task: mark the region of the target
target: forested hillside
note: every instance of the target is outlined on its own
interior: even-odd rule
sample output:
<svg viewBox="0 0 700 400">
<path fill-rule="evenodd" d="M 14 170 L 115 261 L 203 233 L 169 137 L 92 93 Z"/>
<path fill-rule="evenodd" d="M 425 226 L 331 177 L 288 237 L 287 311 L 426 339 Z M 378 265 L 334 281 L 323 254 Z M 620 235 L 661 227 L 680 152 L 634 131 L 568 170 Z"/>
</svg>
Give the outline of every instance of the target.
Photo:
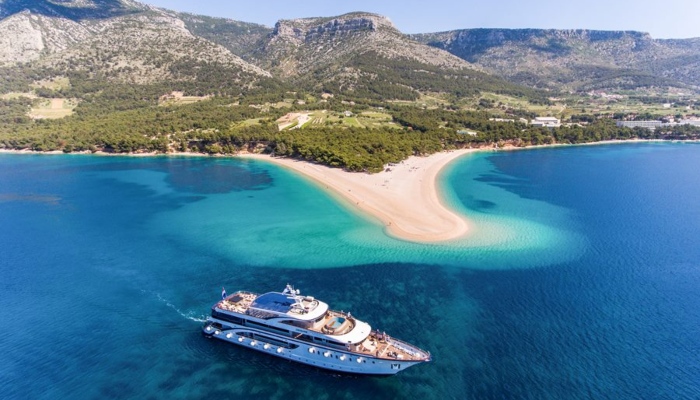
<svg viewBox="0 0 700 400">
<path fill-rule="evenodd" d="M 514 58 L 498 58 L 494 50 L 516 40 L 505 36 L 490 42 L 456 40 L 444 47 L 457 55 L 438 48 L 447 34 L 411 38 L 399 32 L 387 18 L 370 13 L 355 13 L 334 17 L 280 21 L 273 29 L 254 24 L 162 10 L 128 0 L 96 0 L 38 1 L 8 0 L 0 3 L 0 148 L 39 151 L 131 153 L 163 153 L 186 152 L 222 154 L 250 151 L 300 158 L 354 171 L 378 171 L 411 155 L 421 155 L 452 148 L 520 146 L 557 143 L 580 143 L 614 139 L 643 138 L 686 139 L 699 137 L 697 128 L 683 126 L 654 131 L 617 127 L 611 118 L 624 119 L 631 113 L 612 113 L 610 103 L 585 104 L 586 99 L 559 89 L 608 87 L 611 81 L 624 88 L 674 86 L 681 75 L 694 76 L 695 43 L 670 41 L 662 46 L 685 49 L 654 64 L 675 74 L 668 77 L 650 70 L 619 68 L 610 60 L 621 55 L 611 50 L 606 62 L 588 64 L 569 41 L 554 41 L 530 32 L 528 41 L 542 43 L 538 51 L 549 54 L 551 60 L 570 59 L 582 62 L 564 65 L 579 75 L 548 75 L 537 68 L 505 68 Z M 528 120 L 539 115 L 566 117 L 567 125 L 550 129 L 530 125 Z M 626 33 L 617 39 L 589 33 L 585 40 L 603 43 L 635 37 L 640 44 L 647 39 Z M 642 105 L 666 100 L 657 94 L 640 93 L 626 98 Z M 516 84 L 491 73 L 501 64 L 504 76 L 531 86 Z M 689 114 L 695 109 L 694 99 L 686 98 L 682 104 Z M 645 111 L 650 118 L 669 117 Z"/>
</svg>

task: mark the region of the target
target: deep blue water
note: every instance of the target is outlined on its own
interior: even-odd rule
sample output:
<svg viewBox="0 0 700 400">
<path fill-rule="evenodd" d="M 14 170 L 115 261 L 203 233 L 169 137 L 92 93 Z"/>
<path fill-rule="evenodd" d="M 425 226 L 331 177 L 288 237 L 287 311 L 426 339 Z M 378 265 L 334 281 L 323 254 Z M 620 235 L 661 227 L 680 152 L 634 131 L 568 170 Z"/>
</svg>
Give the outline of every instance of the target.
<svg viewBox="0 0 700 400">
<path fill-rule="evenodd" d="M 308 181 L 267 163 L 221 158 L 142 158 L 71 155 L 0 155 L 0 398 L 16 399 L 97 398 L 391 398 L 700 398 L 700 144 L 649 143 L 555 148 L 477 154 L 457 160 L 442 177 L 448 202 L 475 221 L 471 238 L 442 245 L 416 245 L 387 237 L 378 223 L 355 214 Z M 332 374 L 201 337 L 200 324 L 222 289 L 281 290 L 288 282 L 340 309 L 348 310 L 378 328 L 431 351 L 435 360 L 389 378 L 357 377 Z"/>
</svg>

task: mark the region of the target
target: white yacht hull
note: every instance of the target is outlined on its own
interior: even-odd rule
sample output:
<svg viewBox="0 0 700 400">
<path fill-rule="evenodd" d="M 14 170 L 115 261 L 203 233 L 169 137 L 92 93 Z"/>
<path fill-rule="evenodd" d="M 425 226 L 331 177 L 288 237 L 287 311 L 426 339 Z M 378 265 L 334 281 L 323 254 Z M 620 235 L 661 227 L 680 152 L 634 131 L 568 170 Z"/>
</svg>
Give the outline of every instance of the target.
<svg viewBox="0 0 700 400">
<path fill-rule="evenodd" d="M 297 340 L 266 331 L 253 329 L 212 318 L 208 321 L 219 323 L 221 328 L 212 327 L 208 323 L 203 329 L 204 335 L 282 358 L 324 369 L 353 374 L 382 375 L 392 375 L 424 361 L 417 361 L 381 358 L 359 354 Z"/>
</svg>

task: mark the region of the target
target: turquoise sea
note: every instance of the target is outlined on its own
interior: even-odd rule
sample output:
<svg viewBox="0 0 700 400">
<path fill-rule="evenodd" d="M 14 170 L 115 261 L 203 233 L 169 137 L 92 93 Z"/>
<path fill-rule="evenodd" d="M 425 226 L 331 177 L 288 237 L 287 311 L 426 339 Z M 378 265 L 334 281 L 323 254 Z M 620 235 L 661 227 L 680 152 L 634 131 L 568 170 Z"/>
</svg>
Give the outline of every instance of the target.
<svg viewBox="0 0 700 400">
<path fill-rule="evenodd" d="M 473 221 L 473 234 L 466 239 L 440 244 L 415 244 L 386 237 L 380 224 L 352 210 L 309 181 L 279 167 L 261 161 L 200 157 L 125 157 L 0 154 L 0 396 L 4 399 L 139 399 L 218 398 L 393 399 L 397 398 L 668 399 L 700 398 L 700 143 L 638 143 L 475 153 L 456 160 L 439 177 L 446 201 Z M 338 375 L 201 337 L 200 326 L 224 286 L 229 293 L 239 289 L 261 292 L 282 289 L 288 283 L 368 322 L 374 327 L 431 351 L 434 361 L 386 378 Z"/>
</svg>

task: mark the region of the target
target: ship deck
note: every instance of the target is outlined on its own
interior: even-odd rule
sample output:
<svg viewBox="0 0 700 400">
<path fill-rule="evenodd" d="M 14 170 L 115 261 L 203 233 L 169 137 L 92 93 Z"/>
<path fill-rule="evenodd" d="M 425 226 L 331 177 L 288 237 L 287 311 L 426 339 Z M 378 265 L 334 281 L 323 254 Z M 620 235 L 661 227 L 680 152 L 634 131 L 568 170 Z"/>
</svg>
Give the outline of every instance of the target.
<svg viewBox="0 0 700 400">
<path fill-rule="evenodd" d="M 245 292 L 239 291 L 217 303 L 216 307 L 229 311 L 238 313 L 245 314 L 248 309 L 253 302 L 259 295 L 254 293 L 249 292 Z"/>
<path fill-rule="evenodd" d="M 346 350 L 362 356 L 405 361 L 424 361 L 430 359 L 430 354 L 414 346 L 391 337 L 383 333 L 372 331 L 362 342 L 346 346 Z M 329 309 L 322 319 L 305 329 L 328 335 L 342 335 L 352 330 L 355 324 L 351 315 Z M 246 314 L 251 305 L 259 295 L 254 293 L 240 291 L 220 301 L 216 306 L 221 309 L 242 314 Z"/>
</svg>

